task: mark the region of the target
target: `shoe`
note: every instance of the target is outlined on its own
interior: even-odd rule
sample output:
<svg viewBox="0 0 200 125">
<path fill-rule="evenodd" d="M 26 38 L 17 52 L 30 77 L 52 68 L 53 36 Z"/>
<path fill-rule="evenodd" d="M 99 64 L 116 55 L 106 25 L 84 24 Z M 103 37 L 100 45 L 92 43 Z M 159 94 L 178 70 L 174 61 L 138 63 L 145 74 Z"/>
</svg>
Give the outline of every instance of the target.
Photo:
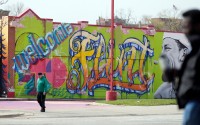
<svg viewBox="0 0 200 125">
<path fill-rule="evenodd" d="M 42 107 L 41 112 L 45 112 L 45 108 L 43 108 Z"/>
</svg>

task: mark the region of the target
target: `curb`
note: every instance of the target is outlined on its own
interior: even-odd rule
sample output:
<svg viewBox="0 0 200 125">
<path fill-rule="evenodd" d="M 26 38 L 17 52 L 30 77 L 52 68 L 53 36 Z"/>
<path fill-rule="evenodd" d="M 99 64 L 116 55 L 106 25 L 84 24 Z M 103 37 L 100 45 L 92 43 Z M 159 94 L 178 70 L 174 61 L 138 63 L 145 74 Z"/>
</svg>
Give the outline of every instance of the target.
<svg viewBox="0 0 200 125">
<path fill-rule="evenodd" d="M 94 102 L 91 104 L 89 105 L 100 106 L 116 106 L 114 105 L 102 103 Z"/>
<path fill-rule="evenodd" d="M 7 118 L 16 117 L 23 116 L 25 114 L 23 113 L 6 113 L 8 114 L 4 113 L 6 114 L 2 113 L 4 114 L 0 114 L 0 118 Z"/>
<path fill-rule="evenodd" d="M 56 98 L 54 99 L 46 99 L 46 101 L 81 101 L 94 102 L 98 100 L 106 100 L 104 99 L 62 99 Z M 37 101 L 37 99 L 35 98 L 0 98 L 0 101 Z"/>
</svg>

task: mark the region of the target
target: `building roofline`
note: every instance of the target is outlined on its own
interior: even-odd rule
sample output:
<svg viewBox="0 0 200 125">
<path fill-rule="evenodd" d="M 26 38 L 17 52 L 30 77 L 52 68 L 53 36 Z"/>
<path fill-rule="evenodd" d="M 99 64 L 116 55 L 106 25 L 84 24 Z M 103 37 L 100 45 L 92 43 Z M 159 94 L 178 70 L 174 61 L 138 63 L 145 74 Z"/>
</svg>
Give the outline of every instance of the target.
<svg viewBox="0 0 200 125">
<path fill-rule="evenodd" d="M 45 20 L 45 21 L 49 20 L 47 21 L 52 21 L 53 24 L 61 24 L 61 22 L 53 22 L 53 19 L 49 18 L 42 18 L 36 14 L 33 10 L 29 8 L 30 9 L 28 9 L 18 16 L 10 16 L 8 17 L 19 18 L 17 19 L 21 18 L 29 12 L 33 13 L 35 16 L 37 18 L 41 20 Z M 102 27 L 112 27 L 107 25 L 101 25 L 93 24 L 87 24 L 89 23 L 88 21 L 79 21 L 76 23 L 69 23 L 72 25 L 82 25 L 80 24 L 84 23 L 89 25 L 87 26 L 91 26 Z M 116 26 L 122 26 L 122 28 L 132 29 L 136 29 L 140 30 L 138 29 L 144 30 L 148 30 L 148 28 L 147 29 L 148 25 L 147 27 L 140 27 L 142 28 L 131 26 L 125 26 L 121 24 L 116 24 Z M 179 33 L 184 33 L 182 32 L 167 31 L 161 30 L 154 30 L 157 32 L 164 32 Z M 149 27 L 153 27 L 154 26 L 149 26 Z"/>
</svg>

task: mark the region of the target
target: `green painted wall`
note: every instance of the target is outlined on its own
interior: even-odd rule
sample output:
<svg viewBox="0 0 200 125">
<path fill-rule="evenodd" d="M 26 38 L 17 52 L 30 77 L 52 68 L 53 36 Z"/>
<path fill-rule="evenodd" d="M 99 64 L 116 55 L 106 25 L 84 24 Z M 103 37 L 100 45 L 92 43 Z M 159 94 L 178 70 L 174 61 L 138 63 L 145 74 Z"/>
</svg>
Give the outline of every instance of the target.
<svg viewBox="0 0 200 125">
<path fill-rule="evenodd" d="M 84 99 L 101 98 L 105 98 L 106 91 L 109 90 L 109 75 L 110 71 L 109 67 L 110 51 L 109 47 L 110 35 L 110 28 L 90 25 L 86 23 L 82 23 L 80 24 L 70 24 L 73 29 L 71 33 L 54 49 L 51 50 L 48 56 L 41 58 L 35 63 L 30 63 L 30 64 L 27 70 L 15 70 L 15 97 L 20 98 L 35 98 L 37 82 L 37 72 L 44 72 L 49 82 L 50 87 L 46 98 L 79 98 Z M 159 65 L 154 63 L 160 59 L 159 58 L 162 51 L 162 44 L 164 36 L 164 32 L 157 32 L 153 35 L 146 35 L 142 29 L 124 28 L 120 25 L 115 28 L 114 60 L 114 88 L 118 93 L 118 98 L 153 98 L 155 92 L 162 83 L 162 72 Z M 19 24 L 23 26 L 15 28 L 15 37 L 16 41 L 15 56 L 20 55 L 30 43 L 28 37 L 31 33 L 36 41 L 42 37 L 44 38 L 47 33 L 55 30 L 60 24 L 56 24 L 48 20 L 44 20 L 32 15 L 25 15 L 19 19 Z M 144 39 L 145 37 L 148 41 L 149 46 L 145 46 Z M 127 68 L 131 62 L 131 60 L 134 62 L 131 69 Z M 40 44 L 43 48 L 44 51 L 49 46 Z M 98 56 L 98 50 L 100 50 L 100 56 Z M 130 78 L 134 79 L 130 83 Z M 135 55 L 134 59 L 130 58 Z M 57 31 L 61 34 L 61 30 Z M 71 42 L 74 46 L 70 46 Z M 76 49 L 79 52 L 75 52 Z M 120 51 L 120 46 L 122 47 Z"/>
</svg>

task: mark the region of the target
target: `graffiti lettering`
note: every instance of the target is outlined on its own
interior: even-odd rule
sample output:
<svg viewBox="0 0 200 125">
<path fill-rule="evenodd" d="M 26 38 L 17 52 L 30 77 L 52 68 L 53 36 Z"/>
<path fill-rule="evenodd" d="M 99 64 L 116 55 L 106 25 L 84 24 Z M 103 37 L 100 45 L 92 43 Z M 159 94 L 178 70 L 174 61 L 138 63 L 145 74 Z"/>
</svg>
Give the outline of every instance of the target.
<svg viewBox="0 0 200 125">
<path fill-rule="evenodd" d="M 36 41 L 32 33 L 28 37 L 28 39 L 30 43 L 30 45 L 26 47 L 27 48 L 13 58 L 14 64 L 13 68 L 16 72 L 21 73 L 22 73 L 22 70 L 28 70 L 30 66 L 33 62 L 37 62 L 37 60 L 48 56 L 50 53 L 52 51 L 69 36 L 73 31 L 73 29 L 71 25 L 69 24 L 61 24 L 51 32 L 47 33 L 45 37 L 45 39 L 42 37 L 41 37 Z M 45 49 L 42 45 L 46 45 Z"/>
<path fill-rule="evenodd" d="M 110 51 L 109 47 L 108 50 L 109 59 L 104 58 L 106 57 L 105 41 L 103 35 L 97 34 L 96 36 L 85 31 L 79 31 L 74 33 L 70 40 L 70 54 L 72 57 L 72 66 L 73 68 L 69 74 L 69 80 L 67 86 L 68 91 L 73 94 L 76 93 L 78 94 L 89 89 L 88 94 L 92 96 L 94 95 L 94 90 L 98 88 L 109 88 L 110 80 L 109 76 L 110 62 Z M 144 68 L 145 62 L 148 57 L 153 57 L 154 53 L 150 46 L 148 39 L 144 36 L 142 42 L 134 38 L 130 38 L 126 40 L 123 44 L 119 45 L 119 47 L 121 54 L 119 58 L 117 58 L 118 62 L 118 66 L 117 66 L 115 71 L 113 77 L 119 79 L 119 81 L 115 80 L 114 85 L 115 90 L 120 90 L 129 93 L 135 93 L 141 95 L 148 92 L 151 84 L 153 83 L 154 77 L 155 75 L 153 74 L 149 77 L 144 75 Z M 136 53 L 140 53 L 139 64 L 139 69 L 134 72 L 133 73 L 133 69 L 136 57 Z M 128 66 L 128 70 L 126 79 L 122 79 L 122 73 L 125 69 L 126 66 Z M 91 71 L 88 70 L 88 66 L 87 61 L 94 61 L 93 67 Z M 140 80 L 140 84 L 134 84 L 134 80 L 137 76 Z M 106 65 L 105 65 L 100 68 L 101 61 L 107 61 Z M 80 72 L 82 72 L 83 76 L 83 81 L 81 81 Z M 77 79 L 76 84 L 73 79 L 74 77 Z M 131 49 L 126 52 L 129 47 Z M 129 82 L 125 80 L 128 78 Z"/>
</svg>

